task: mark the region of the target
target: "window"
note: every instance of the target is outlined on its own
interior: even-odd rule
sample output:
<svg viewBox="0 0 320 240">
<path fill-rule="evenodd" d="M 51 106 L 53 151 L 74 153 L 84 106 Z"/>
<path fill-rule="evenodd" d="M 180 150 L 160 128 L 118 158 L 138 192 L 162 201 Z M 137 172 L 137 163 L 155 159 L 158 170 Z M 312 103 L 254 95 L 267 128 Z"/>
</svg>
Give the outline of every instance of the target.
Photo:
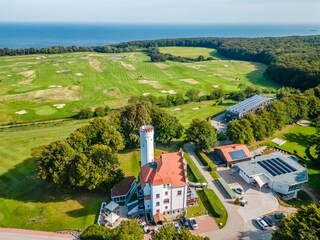
<svg viewBox="0 0 320 240">
<path fill-rule="evenodd" d="M 160 209 L 157 209 L 156 212 L 159 213 L 160 213 Z"/>
<path fill-rule="evenodd" d="M 168 206 L 165 206 L 165 209 L 168 209 Z"/>
<path fill-rule="evenodd" d="M 169 203 L 169 199 L 167 198 L 168 199 L 164 199 L 163 203 L 166 204 L 167 204 Z"/>
<path fill-rule="evenodd" d="M 156 194 L 156 198 L 160 198 L 160 194 Z"/>
<path fill-rule="evenodd" d="M 163 184 L 163 187 L 166 188 L 166 184 Z"/>
<path fill-rule="evenodd" d="M 168 192 L 165 192 L 165 196 L 168 196 Z"/>
<path fill-rule="evenodd" d="M 182 195 L 182 191 L 180 190 L 178 190 L 177 193 L 178 196 Z"/>
<path fill-rule="evenodd" d="M 160 202 L 156 202 L 156 206 L 160 206 Z"/>
<path fill-rule="evenodd" d="M 167 184 L 167 188 L 169 188 L 170 184 Z"/>
</svg>

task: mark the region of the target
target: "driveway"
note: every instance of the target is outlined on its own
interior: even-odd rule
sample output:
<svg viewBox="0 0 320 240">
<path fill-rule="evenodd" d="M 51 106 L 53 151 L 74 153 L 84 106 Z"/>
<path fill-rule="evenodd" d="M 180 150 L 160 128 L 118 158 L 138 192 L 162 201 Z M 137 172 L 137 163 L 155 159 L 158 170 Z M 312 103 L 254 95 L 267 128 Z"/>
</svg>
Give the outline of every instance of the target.
<svg viewBox="0 0 320 240">
<path fill-rule="evenodd" d="M 201 163 L 194 153 L 195 146 L 191 144 L 184 144 L 185 149 L 188 153 L 208 182 L 208 188 L 213 189 L 221 201 L 228 211 L 228 220 L 224 228 L 200 234 L 202 236 L 207 236 L 211 239 L 215 239 L 219 240 L 226 239 L 236 239 L 243 235 L 252 237 L 250 239 L 271 239 L 272 230 L 263 231 L 258 228 L 253 220 L 254 219 L 275 211 L 277 210 L 279 205 L 271 190 L 264 188 L 262 190 L 253 188 L 250 184 L 248 184 L 236 173 L 231 172 L 228 168 L 219 168 L 218 173 L 229 185 L 231 188 L 236 187 L 240 187 L 245 191 L 243 197 L 249 202 L 245 207 L 241 207 L 234 204 L 234 200 L 229 199 L 224 190 L 217 186 L 211 176 L 206 169 Z"/>
<path fill-rule="evenodd" d="M 227 129 L 227 123 L 225 123 L 224 118 L 225 114 L 223 114 L 225 113 L 221 114 L 211 119 L 211 125 L 219 131 L 223 133 L 225 133 Z"/>
</svg>

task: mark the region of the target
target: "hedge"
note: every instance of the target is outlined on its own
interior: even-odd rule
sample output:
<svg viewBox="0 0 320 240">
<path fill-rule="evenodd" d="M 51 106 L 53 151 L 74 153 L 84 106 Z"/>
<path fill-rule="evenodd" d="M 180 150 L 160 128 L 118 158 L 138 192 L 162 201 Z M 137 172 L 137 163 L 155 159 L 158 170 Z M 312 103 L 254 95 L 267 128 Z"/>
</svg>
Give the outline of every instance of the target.
<svg viewBox="0 0 320 240">
<path fill-rule="evenodd" d="M 201 173 L 200 171 L 195 164 L 188 154 L 185 151 L 184 153 L 184 157 L 186 160 L 188 164 L 189 168 L 199 183 L 207 183 L 206 179 L 204 177 Z"/>
<path fill-rule="evenodd" d="M 216 170 L 217 170 L 217 166 L 213 163 L 212 162 L 206 154 L 200 150 L 198 150 L 195 152 L 197 156 L 203 165 L 208 167 L 208 170 L 213 179 L 216 180 L 220 177 L 217 173 Z"/>
</svg>

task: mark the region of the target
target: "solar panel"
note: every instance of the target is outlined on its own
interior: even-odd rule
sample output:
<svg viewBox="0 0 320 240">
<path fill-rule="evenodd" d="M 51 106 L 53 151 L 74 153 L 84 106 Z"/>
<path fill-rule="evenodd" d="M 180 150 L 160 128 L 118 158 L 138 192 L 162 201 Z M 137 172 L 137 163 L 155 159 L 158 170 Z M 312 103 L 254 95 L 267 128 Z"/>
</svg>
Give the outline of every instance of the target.
<svg viewBox="0 0 320 240">
<path fill-rule="evenodd" d="M 257 162 L 259 165 L 269 172 L 272 176 L 276 176 L 277 174 L 267 166 L 262 162 L 264 161 L 261 161 Z"/>
<path fill-rule="evenodd" d="M 269 159 L 257 162 L 261 166 L 271 174 L 272 176 L 276 176 L 280 175 L 297 171 L 296 169 L 292 167 L 281 159 L 280 158 L 277 158 L 273 159 Z"/>
<path fill-rule="evenodd" d="M 279 161 L 293 172 L 297 171 L 298 170 L 294 168 L 285 162 L 281 159 L 279 158 L 275 158 Z"/>
<path fill-rule="evenodd" d="M 244 151 L 245 150 L 238 150 L 230 152 L 229 153 L 230 157 L 231 155 L 232 160 L 236 160 L 246 158 L 247 156 Z"/>
<path fill-rule="evenodd" d="M 278 167 L 282 169 L 287 173 L 288 173 L 292 172 L 287 166 L 283 164 L 283 161 L 281 161 L 278 159 L 273 159 L 278 165 Z"/>
</svg>

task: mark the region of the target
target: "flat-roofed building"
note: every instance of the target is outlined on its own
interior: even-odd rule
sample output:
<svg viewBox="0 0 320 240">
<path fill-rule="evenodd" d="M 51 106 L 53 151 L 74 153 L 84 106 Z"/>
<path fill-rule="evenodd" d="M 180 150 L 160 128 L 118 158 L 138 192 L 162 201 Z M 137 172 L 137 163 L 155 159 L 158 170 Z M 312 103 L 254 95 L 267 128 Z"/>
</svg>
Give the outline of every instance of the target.
<svg viewBox="0 0 320 240">
<path fill-rule="evenodd" d="M 274 100 L 273 98 L 269 98 L 264 96 L 256 95 L 253 96 L 230 107 L 226 109 L 225 116 L 225 120 L 228 121 L 235 119 L 241 119 L 242 117 L 243 116 L 247 114 L 254 113 L 258 110 L 262 109 Z"/>
<path fill-rule="evenodd" d="M 252 158 L 252 154 L 248 149 L 246 145 L 242 144 L 232 144 L 228 145 L 216 147 L 214 150 L 214 153 L 218 158 L 226 163 L 229 167 L 236 163 L 237 163 L 250 160 Z"/>
<path fill-rule="evenodd" d="M 254 183 L 258 184 L 260 188 L 267 185 L 274 191 L 278 194 L 285 199 L 289 199 L 297 196 L 297 194 L 301 187 L 304 182 L 305 184 L 308 180 L 307 170 L 302 166 L 298 163 L 289 158 L 283 154 L 278 152 L 275 152 L 270 154 L 257 157 L 250 161 L 238 163 L 236 165 L 239 170 L 239 175 L 248 183 Z"/>
</svg>

